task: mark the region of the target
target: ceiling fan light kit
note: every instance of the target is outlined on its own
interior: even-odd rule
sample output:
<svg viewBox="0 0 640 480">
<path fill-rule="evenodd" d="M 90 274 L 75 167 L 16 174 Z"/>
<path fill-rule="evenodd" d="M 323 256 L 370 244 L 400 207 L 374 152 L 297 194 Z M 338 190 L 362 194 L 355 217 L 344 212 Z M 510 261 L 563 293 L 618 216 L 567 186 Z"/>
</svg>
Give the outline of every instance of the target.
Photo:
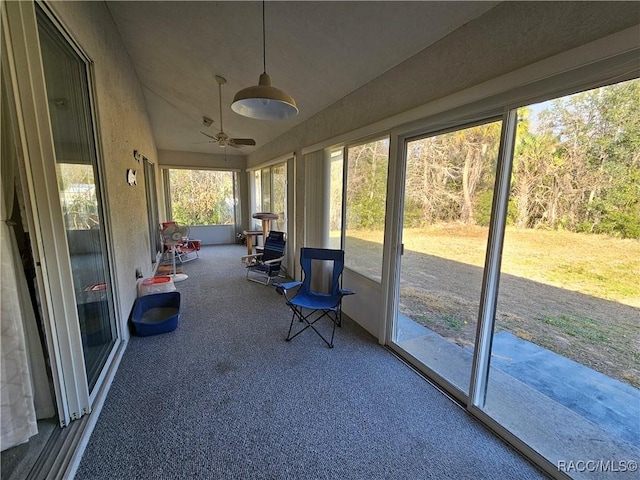
<svg viewBox="0 0 640 480">
<path fill-rule="evenodd" d="M 265 3 L 263 0 L 262 5 L 263 55 L 263 72 L 260 76 L 259 81 L 257 86 L 253 86 L 240 90 L 235 96 L 231 107 L 234 112 L 247 117 L 262 120 L 281 120 L 293 117 L 299 112 L 295 100 L 290 96 L 281 90 L 271 85 L 271 81 L 269 76 L 266 72 L 266 51 L 265 28 Z"/>
</svg>

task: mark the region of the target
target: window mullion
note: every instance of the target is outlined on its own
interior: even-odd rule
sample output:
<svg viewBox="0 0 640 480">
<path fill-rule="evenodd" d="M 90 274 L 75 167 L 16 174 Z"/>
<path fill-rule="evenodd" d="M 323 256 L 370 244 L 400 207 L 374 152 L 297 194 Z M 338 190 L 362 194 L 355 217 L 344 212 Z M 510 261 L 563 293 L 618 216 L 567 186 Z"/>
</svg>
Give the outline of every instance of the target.
<svg viewBox="0 0 640 480">
<path fill-rule="evenodd" d="M 476 339 L 469 392 L 469 407 L 473 406 L 481 408 L 484 404 L 487 388 L 489 369 L 489 364 L 495 319 L 503 245 L 506 223 L 512 166 L 518 117 L 517 109 L 507 111 L 504 115 L 493 200 L 492 211 L 486 254 Z"/>
<path fill-rule="evenodd" d="M 341 209 L 341 226 L 340 243 L 340 247 L 343 251 L 345 248 L 346 224 L 347 194 L 348 172 L 348 164 L 349 160 L 348 155 L 348 149 L 345 147 L 342 148 L 343 152 L 342 154 L 343 158 L 342 194 Z"/>
</svg>

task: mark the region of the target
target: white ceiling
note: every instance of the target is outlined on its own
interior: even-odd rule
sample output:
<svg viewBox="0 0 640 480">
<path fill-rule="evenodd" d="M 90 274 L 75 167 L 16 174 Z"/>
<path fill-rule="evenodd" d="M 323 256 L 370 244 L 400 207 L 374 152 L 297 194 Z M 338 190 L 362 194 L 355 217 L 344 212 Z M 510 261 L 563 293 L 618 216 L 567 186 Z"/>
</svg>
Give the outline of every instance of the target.
<svg viewBox="0 0 640 480">
<path fill-rule="evenodd" d="M 368 1 L 345 2 L 337 1 L 267 1 L 266 6 L 266 67 L 274 85 L 296 98 L 300 113 L 295 118 L 281 121 L 260 121 L 239 116 L 230 109 L 233 96 L 240 89 L 257 84 L 262 68 L 262 3 L 250 1 L 130 1 L 116 2 L 108 1 L 107 5 L 121 34 L 141 83 L 158 149 L 221 154 L 219 145 L 207 143 L 202 131 L 215 135 L 220 128 L 216 74 L 223 76 L 228 82 L 222 89 L 224 130 L 232 137 L 256 138 L 257 147 L 243 147 L 238 153 L 246 154 L 262 146 L 313 115 L 495 6 L 499 2 L 457 1 L 440 2 Z M 203 114 L 215 120 L 209 128 L 202 125 Z"/>
</svg>

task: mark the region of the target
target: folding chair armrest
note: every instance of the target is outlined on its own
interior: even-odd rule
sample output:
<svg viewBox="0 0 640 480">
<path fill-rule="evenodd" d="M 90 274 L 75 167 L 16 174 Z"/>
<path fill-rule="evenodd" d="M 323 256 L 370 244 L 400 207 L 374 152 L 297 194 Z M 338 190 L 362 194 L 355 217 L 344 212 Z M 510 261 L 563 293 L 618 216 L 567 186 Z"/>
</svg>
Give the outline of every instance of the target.
<svg viewBox="0 0 640 480">
<path fill-rule="evenodd" d="M 276 288 L 276 292 L 280 294 L 285 296 L 286 297 L 288 301 L 287 290 L 289 290 L 295 288 L 303 284 L 302 283 L 301 281 L 295 281 L 291 282 L 276 282 L 272 284 Z"/>
<path fill-rule="evenodd" d="M 256 260 L 264 254 L 262 253 L 256 253 L 258 254 L 245 255 L 241 257 L 241 262 L 247 264 L 255 260 Z"/>
<path fill-rule="evenodd" d="M 274 264 L 280 262 L 284 259 L 284 256 L 278 258 L 262 262 L 266 265 L 269 265 Z"/>
<path fill-rule="evenodd" d="M 281 289 L 286 290 L 294 288 L 300 285 L 302 285 L 302 281 L 294 281 L 290 282 L 280 282 L 274 283 L 274 286 L 278 288 L 283 288 Z"/>
</svg>

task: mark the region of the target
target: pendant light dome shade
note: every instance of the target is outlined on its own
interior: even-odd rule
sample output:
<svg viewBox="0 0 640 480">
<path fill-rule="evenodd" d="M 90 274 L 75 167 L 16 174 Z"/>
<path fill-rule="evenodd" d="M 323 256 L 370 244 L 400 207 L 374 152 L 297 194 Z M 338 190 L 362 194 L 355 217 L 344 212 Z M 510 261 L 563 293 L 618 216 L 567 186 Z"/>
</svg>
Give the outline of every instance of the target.
<svg viewBox="0 0 640 480">
<path fill-rule="evenodd" d="M 281 120 L 289 118 L 296 115 L 299 111 L 294 99 L 281 90 L 272 86 L 269 75 L 264 71 L 260 76 L 258 85 L 245 88 L 241 90 L 235 95 L 231 107 L 233 111 L 241 115 L 251 118 L 263 120 Z"/>
<path fill-rule="evenodd" d="M 262 24 L 263 46 L 263 72 L 260 76 L 258 85 L 249 87 L 241 90 L 235 95 L 231 108 L 234 112 L 247 117 L 262 120 L 282 120 L 295 116 L 298 112 L 298 108 L 294 99 L 281 90 L 272 86 L 269 75 L 266 72 L 266 45 L 265 22 L 265 1 L 262 1 Z"/>
</svg>

